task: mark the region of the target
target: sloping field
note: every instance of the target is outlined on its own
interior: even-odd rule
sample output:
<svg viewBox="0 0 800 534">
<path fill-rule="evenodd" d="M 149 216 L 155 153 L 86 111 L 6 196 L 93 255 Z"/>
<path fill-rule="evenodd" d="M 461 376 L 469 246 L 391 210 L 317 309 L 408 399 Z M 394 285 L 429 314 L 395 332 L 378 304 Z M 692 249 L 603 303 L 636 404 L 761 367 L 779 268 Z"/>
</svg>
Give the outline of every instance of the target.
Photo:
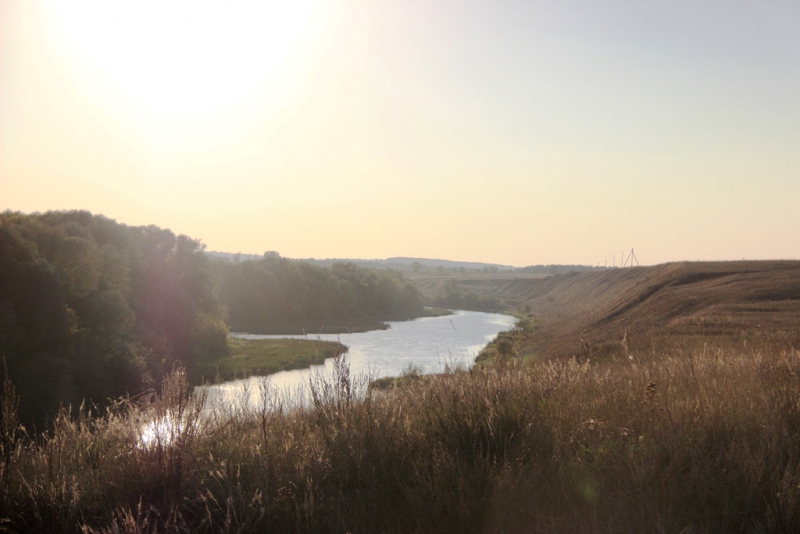
<svg viewBox="0 0 800 534">
<path fill-rule="evenodd" d="M 583 273 L 570 276 L 552 277 L 530 287 L 505 287 L 499 292 L 510 297 L 515 290 L 542 322 L 540 347 L 551 353 L 622 353 L 649 345 L 655 350 L 660 346 L 676 347 L 676 341 L 707 340 L 708 336 L 726 337 L 737 343 L 770 342 L 796 346 L 800 324 L 800 262 L 715 262 L 666 264 L 652 267 L 620 269 L 599 273 Z"/>
<path fill-rule="evenodd" d="M 475 292 L 482 295 L 493 295 L 505 283 L 515 280 L 538 280 L 548 277 L 549 275 L 530 273 L 453 273 L 449 272 L 440 274 L 436 273 L 404 273 L 405 277 L 414 282 L 422 294 L 427 297 L 437 297 L 442 291 L 447 281 L 453 279 L 457 279 L 463 289 Z"/>
<path fill-rule="evenodd" d="M 660 346 L 668 339 L 672 348 L 678 338 L 688 343 L 712 336 L 729 338 L 737 343 L 762 340 L 796 346 L 800 336 L 800 261 L 737 261 L 733 262 L 684 262 L 641 267 L 558 275 L 541 278 L 497 278 L 483 280 L 478 287 L 481 292 L 494 295 L 512 309 L 527 310 L 537 322 L 536 333 L 526 349 L 546 357 L 581 354 L 594 357 L 609 354 L 623 354 L 629 350 Z"/>
</svg>

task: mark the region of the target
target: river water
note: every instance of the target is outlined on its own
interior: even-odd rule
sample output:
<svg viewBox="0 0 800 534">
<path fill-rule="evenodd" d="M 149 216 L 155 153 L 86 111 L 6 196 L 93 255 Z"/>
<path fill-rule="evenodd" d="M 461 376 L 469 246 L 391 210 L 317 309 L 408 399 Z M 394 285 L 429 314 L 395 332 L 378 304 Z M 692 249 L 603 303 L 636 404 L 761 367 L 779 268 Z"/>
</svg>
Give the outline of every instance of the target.
<svg viewBox="0 0 800 534">
<path fill-rule="evenodd" d="M 512 316 L 479 312 L 455 311 L 451 316 L 420 318 L 412 321 L 390 322 L 390 329 L 348 334 L 288 335 L 257 335 L 238 333 L 231 336 L 249 339 L 284 338 L 303 338 L 339 341 L 349 347 L 347 358 L 351 376 L 372 379 L 389 376 L 399 376 L 411 366 L 426 374 L 444 370 L 446 366 L 470 368 L 480 350 L 500 332 L 511 329 L 516 321 Z M 213 405 L 238 403 L 257 407 L 260 403 L 259 387 L 265 381 L 284 395 L 301 400 L 307 398 L 308 383 L 312 377 L 324 379 L 332 376 L 333 362 L 330 358 L 322 365 L 306 369 L 281 372 L 272 375 L 228 382 L 204 388 L 209 403 Z"/>
</svg>

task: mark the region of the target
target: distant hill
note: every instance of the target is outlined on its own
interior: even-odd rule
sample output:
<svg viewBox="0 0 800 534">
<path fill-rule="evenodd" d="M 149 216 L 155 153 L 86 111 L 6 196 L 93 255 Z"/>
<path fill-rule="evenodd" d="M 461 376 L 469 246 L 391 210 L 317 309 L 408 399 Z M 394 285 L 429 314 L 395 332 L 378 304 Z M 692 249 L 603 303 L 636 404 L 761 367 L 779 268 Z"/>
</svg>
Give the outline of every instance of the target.
<svg viewBox="0 0 800 534">
<path fill-rule="evenodd" d="M 590 271 L 607 270 L 608 267 L 586 265 L 566 264 L 546 264 L 548 265 L 539 264 L 515 269 L 514 272 L 520 273 L 543 274 L 549 275 L 566 273 L 571 272 L 581 272 Z"/>
<path fill-rule="evenodd" d="M 463 272 L 490 272 L 513 271 L 515 267 L 507 265 L 477 262 L 467 262 L 438 259 L 403 257 L 392 257 L 384 259 L 327 258 L 323 259 L 307 258 L 293 258 L 296 260 L 320 266 L 328 267 L 337 263 L 352 263 L 359 267 L 378 269 L 391 269 L 408 272 L 435 272 L 441 269 L 452 272 L 454 269 Z M 237 262 L 260 259 L 265 256 L 281 256 L 276 252 L 267 252 L 263 255 L 207 251 L 206 255 L 232 262 Z"/>
<path fill-rule="evenodd" d="M 337 263 L 351 263 L 363 268 L 386 269 L 392 269 L 405 272 L 428 273 L 448 272 L 471 273 L 494 273 L 507 272 L 549 275 L 571 272 L 580 272 L 607 269 L 603 267 L 598 267 L 587 265 L 563 264 L 541 264 L 522 267 L 501 264 L 412 257 L 392 257 L 384 259 L 327 258 L 323 259 L 307 258 L 295 258 L 296 260 L 327 267 Z M 210 256 L 234 263 L 243 261 L 260 259 L 265 256 L 280 256 L 277 252 L 267 251 L 264 255 L 209 251 L 205 252 Z"/>
<path fill-rule="evenodd" d="M 740 343 L 759 338 L 782 339 L 789 345 L 800 341 L 800 261 L 735 261 L 731 262 L 687 262 L 589 272 L 562 274 L 540 278 L 494 279 L 481 286 L 482 294 L 494 296 L 510 308 L 528 310 L 539 324 L 535 351 L 549 356 L 618 354 L 624 351 L 623 344 L 654 347 L 663 339 L 702 340 L 712 336 L 728 338 Z"/>
<path fill-rule="evenodd" d="M 384 269 L 393 269 L 410 272 L 427 272 L 443 270 L 448 271 L 458 270 L 464 272 L 474 272 L 489 271 L 493 272 L 506 271 L 513 271 L 515 267 L 507 265 L 477 262 L 469 262 L 438 259 L 403 257 L 392 257 L 385 259 L 300 259 L 303 261 L 319 265 L 329 266 L 335 263 L 349 262 L 361 267 Z"/>
</svg>

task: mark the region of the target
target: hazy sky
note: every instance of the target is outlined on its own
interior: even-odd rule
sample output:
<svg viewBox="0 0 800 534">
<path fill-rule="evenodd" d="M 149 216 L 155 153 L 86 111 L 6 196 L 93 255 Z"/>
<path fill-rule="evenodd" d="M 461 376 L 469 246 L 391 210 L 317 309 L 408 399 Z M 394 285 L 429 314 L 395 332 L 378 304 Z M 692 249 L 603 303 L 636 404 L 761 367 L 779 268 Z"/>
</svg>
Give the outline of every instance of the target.
<svg viewBox="0 0 800 534">
<path fill-rule="evenodd" d="M 800 258 L 800 2 L 435 1 L 333 1 L 237 2 L 0 0 L 0 210 L 86 209 L 131 225 L 154 224 L 201 239 L 211 250 L 254 253 L 275 250 L 288 257 L 430 257 L 524 265 L 543 263 L 603 263 L 634 247 L 642 265 L 683 259 Z"/>
</svg>

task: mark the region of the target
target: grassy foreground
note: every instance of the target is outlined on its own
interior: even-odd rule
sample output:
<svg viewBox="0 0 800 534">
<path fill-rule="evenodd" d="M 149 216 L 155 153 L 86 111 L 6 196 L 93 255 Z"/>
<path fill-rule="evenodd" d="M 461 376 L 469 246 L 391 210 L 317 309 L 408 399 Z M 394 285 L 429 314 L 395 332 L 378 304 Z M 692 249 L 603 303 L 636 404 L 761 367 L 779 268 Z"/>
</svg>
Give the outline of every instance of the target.
<svg viewBox="0 0 800 534">
<path fill-rule="evenodd" d="M 194 364 L 193 374 L 198 378 L 212 379 L 217 377 L 221 380 L 232 380 L 238 377 L 264 375 L 272 374 L 283 370 L 300 369 L 323 364 L 325 359 L 335 357 L 347 351 L 347 346 L 337 342 L 308 339 L 244 339 L 228 337 L 229 356 L 215 362 Z"/>
<path fill-rule="evenodd" d="M 800 523 L 800 353 L 796 350 L 756 350 L 744 347 L 706 348 L 692 352 L 632 353 L 629 357 L 595 363 L 566 360 L 523 364 L 518 358 L 501 358 L 486 368 L 435 376 L 383 391 L 370 390 L 339 358 L 335 381 L 315 384 L 310 408 L 290 410 L 283 399 L 264 389 L 265 409 L 251 414 L 233 406 L 228 413 L 205 417 L 180 371 L 165 382 L 161 393 L 135 402 L 122 401 L 103 414 L 59 415 L 49 433 L 32 439 L 15 425 L 12 386 L 4 387 L 0 433 L 0 528 L 13 532 L 543 532 L 794 532 Z M 167 418 L 174 423 L 142 442 L 142 429 L 151 421 Z"/>
</svg>

